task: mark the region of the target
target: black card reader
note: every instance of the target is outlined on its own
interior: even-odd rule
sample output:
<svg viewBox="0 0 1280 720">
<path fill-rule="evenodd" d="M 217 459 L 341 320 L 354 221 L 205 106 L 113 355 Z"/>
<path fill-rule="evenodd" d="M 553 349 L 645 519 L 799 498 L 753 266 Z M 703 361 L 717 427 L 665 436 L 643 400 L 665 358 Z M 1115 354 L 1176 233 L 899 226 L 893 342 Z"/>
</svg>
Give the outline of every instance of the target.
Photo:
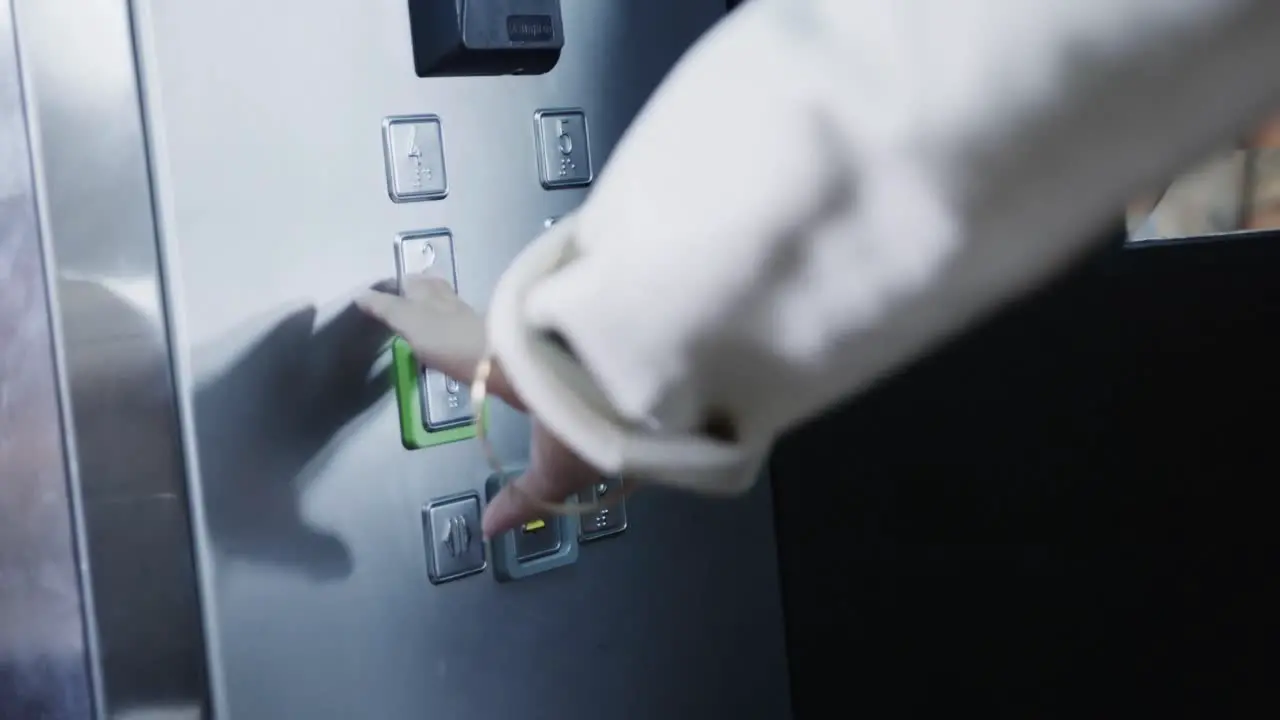
<svg viewBox="0 0 1280 720">
<path fill-rule="evenodd" d="M 415 71 L 418 77 L 533 75 L 548 73 L 558 62 L 564 43 L 562 19 L 559 0 L 408 0 Z"/>
</svg>

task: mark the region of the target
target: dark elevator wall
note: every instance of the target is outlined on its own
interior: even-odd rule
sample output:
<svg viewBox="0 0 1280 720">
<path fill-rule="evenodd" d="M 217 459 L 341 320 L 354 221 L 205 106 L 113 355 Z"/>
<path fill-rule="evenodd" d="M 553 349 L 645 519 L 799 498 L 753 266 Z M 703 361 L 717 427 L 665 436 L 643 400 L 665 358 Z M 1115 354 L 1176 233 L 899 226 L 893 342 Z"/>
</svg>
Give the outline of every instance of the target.
<svg viewBox="0 0 1280 720">
<path fill-rule="evenodd" d="M 1269 669 L 1279 668 L 1275 537 L 1270 485 L 1278 475 L 1274 446 L 1280 316 L 1280 236 L 1207 242 L 1164 243 L 1105 253 L 1045 292 L 1003 313 L 945 349 L 784 440 L 773 461 L 795 707 L 799 718 L 827 717 L 836 706 L 869 717 L 944 717 L 961 710 L 1035 718 L 1159 716 L 1275 716 Z"/>
</svg>

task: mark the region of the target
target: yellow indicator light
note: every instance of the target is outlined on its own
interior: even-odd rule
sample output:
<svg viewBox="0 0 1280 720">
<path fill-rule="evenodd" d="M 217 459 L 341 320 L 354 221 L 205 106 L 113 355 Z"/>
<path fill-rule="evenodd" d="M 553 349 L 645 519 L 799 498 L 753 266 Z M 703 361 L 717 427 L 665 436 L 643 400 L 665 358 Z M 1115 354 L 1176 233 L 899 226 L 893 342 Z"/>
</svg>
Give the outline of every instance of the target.
<svg viewBox="0 0 1280 720">
<path fill-rule="evenodd" d="M 524 524 L 522 528 L 524 532 L 531 533 L 546 527 L 546 524 L 544 520 L 538 519 Z"/>
</svg>

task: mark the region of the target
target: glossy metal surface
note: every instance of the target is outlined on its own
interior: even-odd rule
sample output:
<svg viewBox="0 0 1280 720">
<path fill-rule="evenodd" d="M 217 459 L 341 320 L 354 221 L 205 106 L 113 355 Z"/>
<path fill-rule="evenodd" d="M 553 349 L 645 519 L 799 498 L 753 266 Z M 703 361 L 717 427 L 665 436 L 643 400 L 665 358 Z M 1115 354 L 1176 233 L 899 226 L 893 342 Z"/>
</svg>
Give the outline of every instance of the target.
<svg viewBox="0 0 1280 720">
<path fill-rule="evenodd" d="M 66 378 L 68 435 L 74 457 L 72 486 L 80 495 L 92 591 L 93 619 L 104 717 L 139 717 L 162 711 L 170 717 L 197 717 L 204 702 L 203 652 L 174 393 L 161 294 L 157 247 L 128 4 L 119 0 L 15 0 L 15 19 L 24 72 L 41 230 L 56 283 L 53 295 Z"/>
<path fill-rule="evenodd" d="M 597 718 L 712 717 L 788 717 L 788 688 L 770 500 L 766 486 L 742 503 L 714 503 L 649 491 L 628 501 L 629 530 L 615 539 L 583 547 L 574 565 L 499 585 L 491 571 L 438 586 L 429 583 L 421 514 L 431 499 L 482 489 L 488 470 L 474 440 L 411 452 L 400 446 L 396 414 L 378 365 L 385 337 L 348 305 L 355 291 L 396 272 L 387 246 L 400 232 L 427 227 L 451 228 L 461 296 L 482 308 L 500 272 L 549 217 L 560 216 L 581 202 L 585 189 L 544 190 L 539 180 L 532 118 L 540 108 L 581 107 L 590 119 L 592 149 L 600 166 L 649 92 L 685 48 L 725 12 L 721 0 L 565 0 L 565 53 L 554 72 L 534 77 L 418 79 L 414 73 L 405 0 L 291 0 L 200 3 L 139 0 L 133 4 L 177 379 L 202 583 L 213 695 L 218 718 Z M 388 200 L 382 137 L 383 117 L 438 114 L 446 141 L 449 195 L 439 201 L 398 204 Z M 528 427 L 522 416 L 498 409 L 491 428 L 501 455 L 516 464 L 528 456 Z"/>
<path fill-rule="evenodd" d="M 35 198 L 9 0 L 0 0 L 0 719 L 88 720 L 92 707 L 79 578 L 73 539 L 73 516 L 64 461 L 49 306 L 36 219 Z"/>
</svg>

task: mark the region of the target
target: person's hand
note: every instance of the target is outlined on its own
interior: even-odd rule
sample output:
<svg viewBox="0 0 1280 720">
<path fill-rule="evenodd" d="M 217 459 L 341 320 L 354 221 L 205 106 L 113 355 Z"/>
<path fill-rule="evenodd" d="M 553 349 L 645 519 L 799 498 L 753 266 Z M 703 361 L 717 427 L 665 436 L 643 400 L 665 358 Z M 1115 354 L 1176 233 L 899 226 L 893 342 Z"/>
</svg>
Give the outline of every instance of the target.
<svg viewBox="0 0 1280 720">
<path fill-rule="evenodd" d="M 461 300 L 446 281 L 427 276 L 406 279 L 403 296 L 372 290 L 356 299 L 356 306 L 406 340 L 420 363 L 463 383 L 471 383 L 485 349 L 485 331 L 483 319 L 475 310 Z M 532 421 L 532 451 L 526 472 L 505 488 L 487 505 L 482 522 L 484 537 L 492 537 L 545 515 L 537 502 L 557 503 L 597 482 L 600 475 L 541 425 L 535 417 Z M 489 377 L 488 392 L 520 411 L 525 409 L 524 403 L 505 380 L 499 364 L 495 361 Z"/>
<path fill-rule="evenodd" d="M 483 534 L 487 539 L 548 514 L 538 506 L 538 501 L 546 503 L 561 503 L 572 494 L 589 488 L 600 480 L 600 474 L 570 450 L 535 418 L 533 420 L 531 456 L 526 471 L 502 490 L 486 507 L 482 521 Z"/>
<path fill-rule="evenodd" d="M 402 296 L 374 289 L 356 298 L 355 303 L 359 309 L 381 322 L 407 342 L 421 364 L 456 380 L 469 383 L 485 350 L 485 328 L 483 318 L 459 297 L 448 282 L 436 277 L 417 275 L 405 279 Z M 491 383 L 490 392 L 519 409 L 524 408 L 500 377 L 497 384 Z"/>
</svg>

